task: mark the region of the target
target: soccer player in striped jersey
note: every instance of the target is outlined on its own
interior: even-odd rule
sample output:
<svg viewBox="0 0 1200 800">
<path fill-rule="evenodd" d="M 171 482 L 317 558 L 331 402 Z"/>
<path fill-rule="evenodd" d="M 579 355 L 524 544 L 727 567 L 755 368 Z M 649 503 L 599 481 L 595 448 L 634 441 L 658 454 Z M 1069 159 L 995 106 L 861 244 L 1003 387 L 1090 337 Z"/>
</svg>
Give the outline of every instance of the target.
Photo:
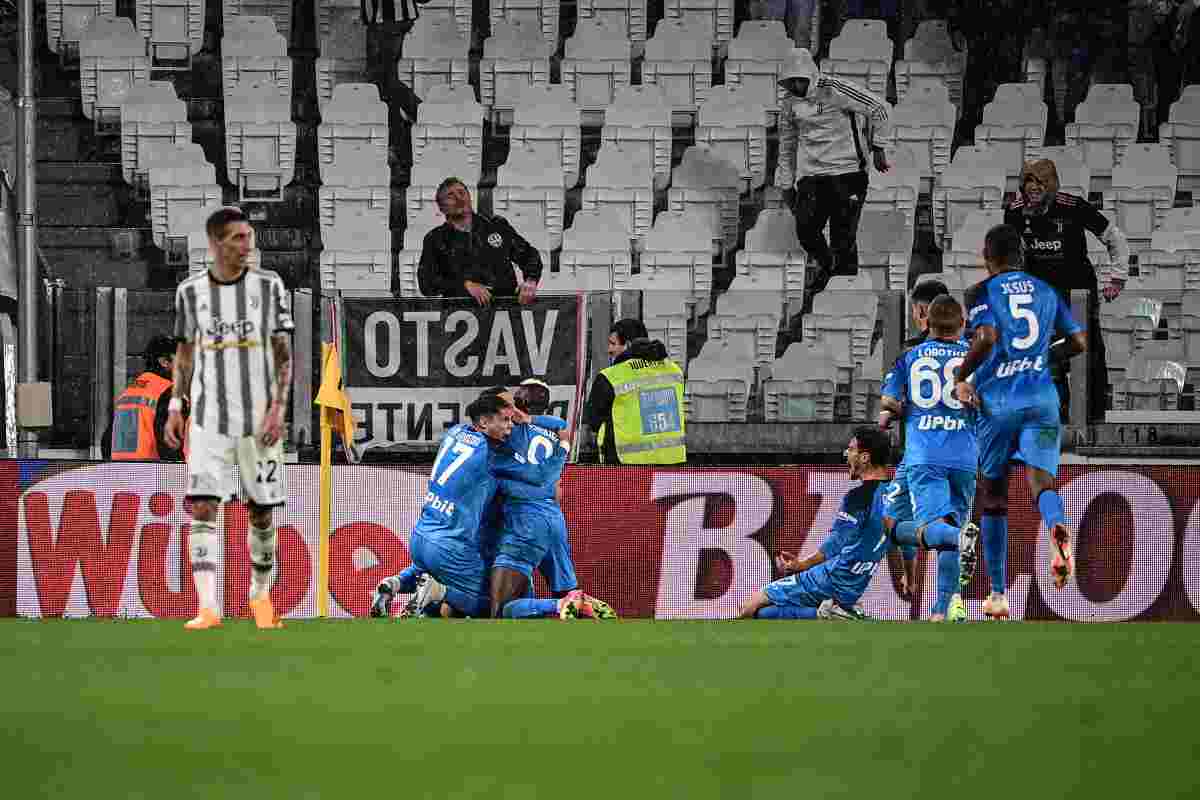
<svg viewBox="0 0 1200 800">
<path fill-rule="evenodd" d="M 269 597 L 276 549 L 276 531 L 273 509 L 287 502 L 283 452 L 284 421 L 292 373 L 291 335 L 294 329 L 289 294 L 276 272 L 250 269 L 248 259 L 255 239 L 248 218 L 240 208 L 224 207 L 210 215 L 205 226 L 214 261 L 210 270 L 182 281 L 175 294 L 177 351 L 174 366 L 174 385 L 165 435 L 168 445 L 179 448 L 185 428 L 181 411 L 185 395 L 190 398 L 191 418 L 186 494 L 192 505 L 189 552 L 199 603 L 198 615 L 184 626 L 191 630 L 211 628 L 222 624 L 216 589 L 219 534 L 215 525 L 219 504 L 234 497 L 233 467 L 240 469 L 240 496 L 248 505 L 250 526 L 247 541 L 252 567 L 248 601 L 259 628 L 282 628 Z"/>
</svg>

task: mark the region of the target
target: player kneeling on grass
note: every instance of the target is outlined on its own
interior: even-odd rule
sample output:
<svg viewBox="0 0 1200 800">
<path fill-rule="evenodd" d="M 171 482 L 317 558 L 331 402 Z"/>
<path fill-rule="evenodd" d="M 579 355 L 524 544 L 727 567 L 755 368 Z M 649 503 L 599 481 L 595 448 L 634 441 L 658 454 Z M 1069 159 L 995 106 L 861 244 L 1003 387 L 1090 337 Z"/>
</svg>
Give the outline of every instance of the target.
<svg viewBox="0 0 1200 800">
<path fill-rule="evenodd" d="M 776 556 L 776 565 L 780 571 L 792 574 L 772 582 L 753 594 L 740 610 L 740 617 L 766 619 L 866 619 L 857 604 L 888 548 L 889 536 L 884 527 L 884 497 L 889 481 L 886 465 L 891 451 L 890 439 L 885 432 L 873 427 L 857 428 L 845 451 L 850 479 L 863 481 L 848 492 L 843 499 L 829 535 L 818 551 L 802 559 L 784 551 Z"/>
</svg>

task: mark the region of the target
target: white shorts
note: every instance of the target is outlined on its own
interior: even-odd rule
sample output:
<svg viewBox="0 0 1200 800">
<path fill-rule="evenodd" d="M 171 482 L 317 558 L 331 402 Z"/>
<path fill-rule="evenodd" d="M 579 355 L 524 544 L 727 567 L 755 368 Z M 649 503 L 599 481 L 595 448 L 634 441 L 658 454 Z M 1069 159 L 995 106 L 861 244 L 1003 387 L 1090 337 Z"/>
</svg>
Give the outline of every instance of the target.
<svg viewBox="0 0 1200 800">
<path fill-rule="evenodd" d="M 192 423 L 189 435 L 189 454 L 187 464 L 187 497 L 192 498 L 216 498 L 221 501 L 232 500 L 236 494 L 240 499 L 260 506 L 278 506 L 286 503 L 286 484 L 282 440 L 266 448 L 253 436 L 232 437 L 210 432 Z M 234 466 L 240 474 L 240 491 L 235 492 Z"/>
</svg>

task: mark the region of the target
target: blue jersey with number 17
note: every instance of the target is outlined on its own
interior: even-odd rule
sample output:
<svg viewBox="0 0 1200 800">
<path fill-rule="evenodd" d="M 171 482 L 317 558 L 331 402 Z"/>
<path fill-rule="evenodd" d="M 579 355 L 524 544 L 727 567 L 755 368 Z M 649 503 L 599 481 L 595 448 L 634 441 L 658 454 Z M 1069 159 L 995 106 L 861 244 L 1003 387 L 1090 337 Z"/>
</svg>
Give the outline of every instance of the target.
<svg viewBox="0 0 1200 800">
<path fill-rule="evenodd" d="M 954 371 L 964 360 L 968 347 L 963 340 L 928 339 L 902 354 L 884 380 L 881 394 L 895 399 L 904 406 L 905 444 L 904 462 L 905 466 L 930 465 L 974 471 L 977 466 L 978 454 L 973 423 L 954 394 Z"/>
<path fill-rule="evenodd" d="M 446 546 L 463 546 L 478 550 L 481 520 L 497 490 L 498 483 L 492 472 L 493 451 L 486 436 L 466 423 L 451 428 L 444 436 L 431 472 L 424 504 L 413 532 Z"/>
<path fill-rule="evenodd" d="M 1059 404 L 1050 368 L 1049 348 L 1057 333 L 1065 337 L 1079 332 L 1081 328 L 1060 296 L 1050 285 L 1022 271 L 1007 271 L 999 273 L 968 289 L 965 295 L 969 328 L 992 326 L 997 332 L 996 342 L 988 356 L 975 372 L 975 387 L 983 401 L 984 412 Z"/>
</svg>

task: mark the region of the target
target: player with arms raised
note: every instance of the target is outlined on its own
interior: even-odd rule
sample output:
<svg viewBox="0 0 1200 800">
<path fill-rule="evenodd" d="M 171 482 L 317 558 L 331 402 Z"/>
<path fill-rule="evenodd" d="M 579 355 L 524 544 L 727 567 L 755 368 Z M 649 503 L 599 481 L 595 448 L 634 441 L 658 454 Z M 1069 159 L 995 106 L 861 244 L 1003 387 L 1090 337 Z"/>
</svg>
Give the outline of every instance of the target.
<svg viewBox="0 0 1200 800">
<path fill-rule="evenodd" d="M 968 346 L 960 339 L 964 323 L 962 305 L 945 293 L 934 299 L 928 307 L 929 338 L 903 354 L 887 377 L 881 393 L 882 414 L 902 416 L 905 421 L 905 467 L 914 518 L 897 522 L 892 534 L 899 545 L 917 545 L 938 552 L 937 597 L 930 619 L 935 620 L 966 621 L 966 610 L 958 593 L 960 569 L 958 548 L 960 527 L 970 523 L 969 510 L 975 495 L 978 454 L 973 421 L 968 419 L 962 403 L 954 396 L 954 370 L 963 363 Z"/>
<path fill-rule="evenodd" d="M 291 335 L 294 329 L 289 295 L 280 277 L 272 271 L 250 270 L 247 259 L 253 247 L 253 231 L 246 215 L 237 207 L 225 207 L 211 214 L 205 225 L 214 265 L 203 274 L 185 279 L 176 290 L 175 305 L 177 347 L 165 439 L 171 447 L 179 447 L 184 434 L 183 403 L 186 392 L 192 409 L 187 472 L 187 497 L 191 502 L 193 519 L 187 539 L 200 612 L 184 626 L 192 631 L 220 626 L 221 616 L 215 591 L 219 535 L 215 525 L 219 504 L 233 497 L 232 468 L 239 467 L 241 497 L 248 505 L 250 526 L 247 541 L 252 568 L 249 601 L 258 628 L 282 628 L 269 597 L 277 541 L 273 510 L 287 502 L 283 456 L 284 420 L 292 374 Z"/>
<path fill-rule="evenodd" d="M 1061 498 L 1053 488 L 1060 457 L 1061 428 L 1058 396 L 1051 374 L 1051 363 L 1064 361 L 1086 350 L 1086 336 L 1059 295 L 1048 284 L 1022 271 L 1023 247 L 1020 233 L 1010 225 L 999 225 L 987 232 L 983 254 L 990 277 L 966 291 L 969 325 L 973 332 L 970 349 L 956 373 L 955 397 L 962 402 L 979 408 L 977 433 L 980 455 L 980 497 L 982 537 L 992 591 L 984 604 L 984 613 L 991 618 L 1007 618 L 1006 575 L 1008 528 L 1008 467 L 1011 462 L 1024 462 L 1030 489 L 1050 536 L 1052 556 L 1050 570 L 1057 587 L 1063 587 L 1073 570 L 1072 543 Z M 963 584 L 972 579 L 977 561 L 978 530 L 969 525 L 959 542 Z M 1054 343 L 1055 332 L 1066 337 Z M 974 375 L 974 386 L 966 380 Z"/>
</svg>

